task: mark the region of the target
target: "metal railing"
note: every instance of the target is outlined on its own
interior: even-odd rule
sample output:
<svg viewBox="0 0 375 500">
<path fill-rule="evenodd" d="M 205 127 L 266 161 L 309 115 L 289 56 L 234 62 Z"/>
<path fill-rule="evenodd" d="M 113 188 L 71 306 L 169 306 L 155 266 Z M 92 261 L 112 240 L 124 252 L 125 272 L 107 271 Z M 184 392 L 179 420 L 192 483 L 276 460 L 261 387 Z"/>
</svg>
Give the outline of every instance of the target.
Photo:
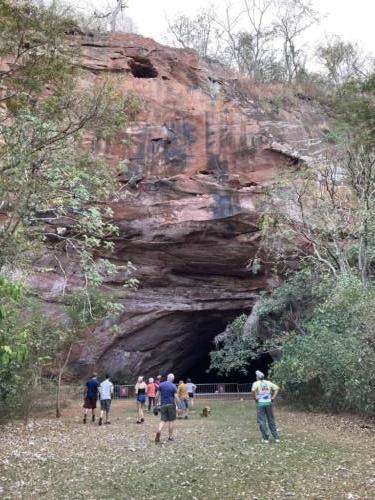
<svg viewBox="0 0 375 500">
<path fill-rule="evenodd" d="M 214 383 L 196 384 L 196 390 L 193 397 L 200 399 L 241 399 L 250 398 L 251 392 L 251 383 Z M 134 385 L 114 385 L 114 399 L 135 399 L 135 390 Z"/>
<path fill-rule="evenodd" d="M 196 384 L 196 390 L 193 396 L 197 399 L 237 400 L 246 399 L 251 399 L 251 383 L 231 383 L 224 382 L 220 383 L 212 383 Z M 133 401 L 135 398 L 135 386 L 127 384 L 115 384 L 113 398 L 114 400 Z M 61 398 L 64 400 L 78 400 L 83 398 L 84 390 L 84 384 L 82 385 L 61 385 Z M 53 395 L 56 390 L 54 384 L 50 384 L 44 387 L 44 394 L 48 393 Z"/>
</svg>

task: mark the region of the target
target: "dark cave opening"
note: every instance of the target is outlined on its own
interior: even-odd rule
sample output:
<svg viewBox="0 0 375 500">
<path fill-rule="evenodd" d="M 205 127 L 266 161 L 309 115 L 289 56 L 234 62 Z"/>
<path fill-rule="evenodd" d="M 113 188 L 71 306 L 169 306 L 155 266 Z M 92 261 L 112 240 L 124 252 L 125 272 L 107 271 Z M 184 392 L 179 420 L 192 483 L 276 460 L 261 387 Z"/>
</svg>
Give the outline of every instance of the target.
<svg viewBox="0 0 375 500">
<path fill-rule="evenodd" d="M 210 354 L 215 348 L 214 338 L 225 330 L 227 324 L 244 312 L 249 314 L 249 311 L 219 311 L 215 310 L 213 311 L 198 311 L 185 314 L 177 314 L 178 322 L 180 325 L 184 324 L 183 330 L 189 335 L 182 335 L 183 340 L 179 348 L 181 355 L 177 354 L 176 350 L 171 354 L 173 361 L 173 366 L 172 370 L 177 378 L 185 379 L 190 378 L 198 383 L 238 382 L 240 383 L 251 382 L 255 380 L 255 370 L 261 370 L 267 375 L 273 360 L 269 354 L 262 354 L 256 359 L 251 361 L 246 367 L 247 373 L 234 373 L 226 376 L 218 374 L 215 370 L 209 370 L 210 364 Z"/>
<path fill-rule="evenodd" d="M 247 374 L 235 373 L 228 376 L 219 375 L 216 371 L 209 371 L 210 363 L 210 354 L 215 348 L 214 338 L 224 331 L 228 324 L 242 313 L 249 313 L 250 309 L 232 309 L 220 310 L 216 309 L 180 310 L 165 314 L 159 318 L 150 321 L 137 331 L 137 335 L 125 335 L 109 349 L 101 359 L 101 368 L 117 380 L 132 382 L 139 374 L 148 377 L 155 377 L 159 374 L 165 376 L 172 371 L 177 379 L 191 378 L 195 383 L 208 383 L 229 382 L 248 383 L 255 380 L 255 370 L 260 369 L 267 375 L 272 359 L 267 353 L 252 361 L 246 366 Z"/>
<path fill-rule="evenodd" d="M 181 374 L 181 379 L 191 378 L 196 383 L 217 383 L 221 382 L 234 383 L 246 383 L 256 381 L 255 372 L 256 370 L 260 370 L 267 376 L 269 370 L 273 362 L 272 357 L 267 353 L 261 355 L 256 359 L 251 361 L 246 367 L 247 373 L 233 373 L 229 375 L 219 375 L 215 370 L 209 370 L 210 362 L 210 352 L 215 348 L 213 339 L 205 345 L 206 352 L 201 351 L 202 353 L 202 357 L 194 362 L 185 372 Z"/>
<path fill-rule="evenodd" d="M 152 64 L 149 59 L 145 58 L 134 58 L 129 60 L 128 64 L 131 70 L 132 75 L 136 78 L 155 78 L 159 75 L 157 71 Z"/>
</svg>

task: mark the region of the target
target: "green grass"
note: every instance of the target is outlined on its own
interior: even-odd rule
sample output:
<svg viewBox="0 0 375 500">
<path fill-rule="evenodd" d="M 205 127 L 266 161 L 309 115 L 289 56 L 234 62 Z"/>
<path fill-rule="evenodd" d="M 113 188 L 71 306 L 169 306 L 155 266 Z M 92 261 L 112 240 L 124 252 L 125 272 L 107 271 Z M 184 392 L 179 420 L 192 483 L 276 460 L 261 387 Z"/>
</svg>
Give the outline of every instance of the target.
<svg viewBox="0 0 375 500">
<path fill-rule="evenodd" d="M 115 401 L 111 426 L 82 425 L 80 406 L 66 412 L 64 418 L 59 421 L 47 418 L 35 419 L 26 429 L 22 424 L 10 424 L 1 428 L 0 457 L 0 498 L 109 499 L 277 499 L 290 498 L 307 499 L 375 499 L 375 434 L 372 428 L 362 428 L 361 419 L 299 413 L 279 408 L 275 410 L 281 434 L 281 444 L 262 445 L 255 419 L 254 402 L 209 402 L 212 412 L 210 418 L 204 419 L 199 416 L 199 405 L 189 421 L 177 421 L 176 442 L 157 444 L 153 442 L 158 419 L 150 414 L 142 426 L 135 425 L 135 407 Z"/>
</svg>

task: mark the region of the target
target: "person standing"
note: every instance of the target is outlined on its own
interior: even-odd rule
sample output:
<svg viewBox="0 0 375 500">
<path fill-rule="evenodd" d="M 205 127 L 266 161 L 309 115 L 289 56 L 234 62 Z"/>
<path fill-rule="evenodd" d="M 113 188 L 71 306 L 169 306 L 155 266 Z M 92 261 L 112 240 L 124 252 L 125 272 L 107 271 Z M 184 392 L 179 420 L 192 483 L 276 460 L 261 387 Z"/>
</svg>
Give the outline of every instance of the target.
<svg viewBox="0 0 375 500">
<path fill-rule="evenodd" d="M 153 407 L 155 406 L 156 386 L 153 378 L 149 378 L 148 384 L 147 387 L 148 407 L 148 411 L 150 412 L 151 411 L 151 407 Z"/>
<path fill-rule="evenodd" d="M 256 376 L 257 380 L 252 384 L 252 392 L 256 401 L 257 415 L 257 423 L 258 423 L 262 438 L 262 443 L 266 444 L 269 443 L 269 436 L 268 427 L 277 444 L 279 441 L 279 437 L 273 413 L 272 403 L 277 397 L 279 390 L 278 386 L 270 381 L 264 379 L 264 374 L 260 371 L 256 370 Z"/>
<path fill-rule="evenodd" d="M 89 410 L 91 409 L 92 417 L 92 422 L 95 422 L 95 411 L 97 403 L 98 395 L 98 391 L 99 383 L 97 379 L 97 374 L 95 372 L 87 382 L 84 393 L 84 406 L 83 404 L 84 412 L 83 423 L 86 424 L 87 422 L 87 415 Z"/>
<path fill-rule="evenodd" d="M 187 387 L 183 380 L 180 380 L 179 383 L 177 393 L 180 402 L 179 405 L 179 416 L 182 418 L 188 419 L 189 397 Z"/>
<path fill-rule="evenodd" d="M 160 399 L 161 411 L 161 419 L 155 439 L 155 443 L 160 443 L 161 433 L 166 423 L 168 423 L 168 441 L 174 441 L 173 432 L 174 434 L 174 423 L 176 419 L 176 405 L 178 405 L 179 401 L 177 394 L 177 389 L 174 383 L 174 376 L 172 373 L 167 376 L 167 381 L 163 382 L 159 385 L 158 391 L 156 395 L 156 402 Z"/>
<path fill-rule="evenodd" d="M 162 376 L 160 375 L 158 375 L 154 382 L 156 387 L 156 393 L 157 391 L 159 386 L 162 381 Z"/>
<path fill-rule="evenodd" d="M 194 407 L 194 400 L 195 394 L 197 387 L 191 380 L 189 377 L 186 384 L 189 397 L 190 408 L 193 409 Z"/>
<path fill-rule="evenodd" d="M 109 414 L 111 405 L 111 399 L 114 391 L 114 387 L 110 379 L 109 375 L 106 375 L 104 381 L 100 383 L 99 388 L 100 401 L 101 411 L 99 420 L 98 425 L 101 426 L 103 422 L 104 411 L 106 416 L 105 420 L 105 424 L 110 424 L 109 418 Z"/>
<path fill-rule="evenodd" d="M 136 424 L 140 424 L 144 422 L 144 410 L 146 399 L 147 384 L 144 381 L 144 380 L 143 376 L 139 376 L 135 388 L 136 399 L 138 412 L 138 418 Z"/>
</svg>

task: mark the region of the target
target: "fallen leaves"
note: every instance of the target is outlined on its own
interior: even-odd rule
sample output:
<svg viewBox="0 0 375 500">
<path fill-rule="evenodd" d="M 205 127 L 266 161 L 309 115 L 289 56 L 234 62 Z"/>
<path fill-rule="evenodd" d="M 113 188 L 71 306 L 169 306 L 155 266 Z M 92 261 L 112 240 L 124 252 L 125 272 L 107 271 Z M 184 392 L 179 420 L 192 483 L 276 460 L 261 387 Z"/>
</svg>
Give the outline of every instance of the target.
<svg viewBox="0 0 375 500">
<path fill-rule="evenodd" d="M 335 431 L 335 417 L 296 413 L 285 410 L 275 410 L 279 425 L 282 429 L 282 442 L 276 447 L 272 441 L 267 448 L 261 445 L 253 407 L 244 402 L 217 402 L 212 405 L 212 416 L 208 421 L 200 419 L 197 412 L 187 421 L 177 421 L 176 443 L 169 443 L 162 435 L 162 446 L 156 446 L 153 441 L 158 419 L 151 415 L 147 416 L 145 424 L 139 427 L 135 423 L 135 408 L 116 401 L 113 406 L 113 425 L 99 428 L 96 424 L 82 425 L 79 413 L 59 421 L 48 419 L 34 420 L 28 425 L 10 424 L 1 428 L 0 457 L 0 496 L 7 498 L 45 498 L 132 499 L 231 499 L 320 499 L 347 498 L 353 500 L 375 497 L 375 479 L 374 472 L 375 442 L 367 436 L 369 431 L 354 423 L 357 432 L 346 431 L 341 418 L 336 416 L 339 432 Z M 343 420 L 347 425 L 348 417 Z"/>
</svg>

